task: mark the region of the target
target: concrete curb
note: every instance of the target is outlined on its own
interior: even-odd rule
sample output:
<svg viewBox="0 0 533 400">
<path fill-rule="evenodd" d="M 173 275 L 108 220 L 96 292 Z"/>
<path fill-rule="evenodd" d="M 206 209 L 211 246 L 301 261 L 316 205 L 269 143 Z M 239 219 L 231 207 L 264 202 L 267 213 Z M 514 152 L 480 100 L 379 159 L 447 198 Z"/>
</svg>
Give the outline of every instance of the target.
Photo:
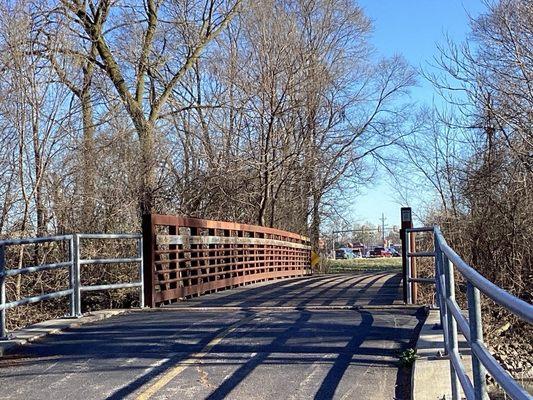
<svg viewBox="0 0 533 400">
<path fill-rule="evenodd" d="M 16 331 L 10 332 L 9 336 L 10 340 L 0 340 L 0 357 L 13 351 L 18 347 L 52 334 L 58 333 L 67 329 L 78 327 L 82 325 L 103 320 L 114 316 L 127 313 L 133 311 L 130 309 L 119 309 L 115 310 L 104 310 L 91 312 L 78 318 L 64 318 L 51 320 L 38 323 Z"/>
<path fill-rule="evenodd" d="M 412 379 L 412 392 L 411 396 L 412 400 L 436 400 L 451 399 L 450 368 L 450 363 L 444 352 L 443 332 L 440 326 L 440 310 L 430 310 L 420 333 L 416 346 L 418 356 L 413 366 Z M 462 351 L 461 358 L 467 374 L 471 377 L 471 357 Z M 469 351 L 466 341 L 462 335 L 459 335 L 459 348 Z"/>
</svg>

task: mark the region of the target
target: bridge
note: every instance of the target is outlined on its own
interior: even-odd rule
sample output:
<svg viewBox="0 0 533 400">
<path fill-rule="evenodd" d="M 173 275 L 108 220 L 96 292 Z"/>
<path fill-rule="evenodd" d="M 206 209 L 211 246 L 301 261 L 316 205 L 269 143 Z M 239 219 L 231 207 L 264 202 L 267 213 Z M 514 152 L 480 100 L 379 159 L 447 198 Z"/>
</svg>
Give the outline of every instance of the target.
<svg viewBox="0 0 533 400">
<path fill-rule="evenodd" d="M 139 287 L 139 299 L 144 308 L 127 310 L 103 320 L 69 325 L 68 329 L 14 349 L 0 359 L 0 398 L 5 399 L 48 399 L 52 398 L 87 399 L 165 399 L 170 398 L 201 399 L 357 398 L 366 399 L 410 399 L 410 368 L 399 368 L 398 357 L 402 351 L 414 347 L 426 315 L 426 308 L 412 303 L 417 284 L 435 284 L 436 299 L 451 376 L 452 398 L 484 399 L 486 395 L 484 374 L 488 371 L 514 399 L 530 399 L 530 395 L 500 367 L 483 344 L 479 299 L 483 293 L 531 323 L 533 319 L 533 307 L 491 284 L 463 261 L 446 243 L 438 228 L 404 228 L 404 273 L 383 271 L 352 274 L 314 274 L 310 267 L 310 246 L 307 238 L 288 232 L 255 226 L 168 216 L 155 215 L 144 220 L 142 238 L 138 235 L 73 235 L 44 239 L 27 239 L 0 242 L 0 258 L 2 330 L 5 335 L 6 312 L 21 305 L 56 297 L 69 298 L 72 321 L 83 320 L 83 295 L 88 291 Z M 5 296 L 6 277 L 61 268 L 69 270 L 69 289 L 7 302 Z M 7 247 L 46 241 L 65 245 L 69 250 L 66 260 L 18 269 L 9 268 Z M 83 268 L 90 265 L 114 264 L 138 264 L 139 275 L 136 281 L 99 285 L 83 283 Z M 84 241 L 107 240 L 136 240 L 136 252 L 133 256 L 109 258 L 85 258 L 83 249 Z M 454 268 L 464 277 L 468 287 L 468 318 L 464 317 L 455 300 Z M 412 260 L 418 257 L 435 258 L 434 278 L 413 277 Z M 434 248 L 429 252 L 415 252 L 409 238 L 421 232 L 433 234 Z M 461 333 L 467 339 L 472 356 L 473 373 L 469 377 L 459 356 L 458 337 Z"/>
</svg>

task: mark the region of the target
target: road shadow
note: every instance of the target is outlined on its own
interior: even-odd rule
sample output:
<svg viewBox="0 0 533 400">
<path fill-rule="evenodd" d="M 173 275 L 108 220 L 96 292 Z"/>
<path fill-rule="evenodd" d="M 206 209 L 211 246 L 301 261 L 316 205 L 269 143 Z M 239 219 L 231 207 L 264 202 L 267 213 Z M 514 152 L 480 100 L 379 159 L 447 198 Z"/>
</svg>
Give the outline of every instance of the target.
<svg viewBox="0 0 533 400">
<path fill-rule="evenodd" d="M 243 384 L 248 385 L 267 364 L 286 371 L 328 366 L 311 397 L 325 399 L 332 397 L 357 375 L 359 368 L 389 371 L 392 367 L 396 375 L 396 354 L 416 340 L 421 320 L 416 310 L 398 309 L 356 310 L 352 309 L 310 310 L 305 307 L 317 305 L 330 307 L 360 304 L 379 305 L 393 304 L 400 291 L 400 275 L 381 273 L 327 275 L 285 280 L 246 288 L 236 289 L 234 293 L 212 294 L 187 302 L 178 310 L 164 310 L 153 312 L 135 312 L 71 329 L 21 348 L 20 354 L 8 359 L 0 359 L 0 398 L 6 393 L 18 391 L 25 394 L 20 398 L 33 398 L 30 388 L 36 378 L 40 382 L 42 398 L 48 398 L 68 388 L 83 388 L 86 398 L 101 398 L 100 384 L 107 388 L 107 399 L 120 399 L 134 395 L 177 366 L 186 365 L 189 375 L 194 373 L 194 364 L 217 370 L 230 367 L 231 373 L 221 378 L 217 387 L 199 397 L 211 399 L 223 399 Z M 201 351 L 229 327 L 248 317 L 252 318 L 230 334 L 226 335 L 205 354 Z M 224 310 L 225 305 L 243 307 L 264 306 L 273 307 L 261 312 Z M 168 385 L 196 385 L 195 381 L 182 381 L 179 376 Z M 186 309 L 189 305 L 220 308 L 219 310 Z M 396 376 L 397 384 L 405 381 L 405 375 L 400 369 Z M 291 310 L 275 309 L 280 306 L 291 306 Z M 71 376 L 67 384 L 64 376 Z M 388 343 L 385 347 L 376 343 Z"/>
<path fill-rule="evenodd" d="M 320 306 L 346 306 L 400 304 L 401 298 L 400 283 L 401 279 L 399 274 L 381 271 L 347 274 L 333 274 L 291 279 L 284 281 L 274 281 L 270 283 L 255 284 L 217 293 L 213 293 L 167 305 L 165 307 L 175 308 L 186 307 L 276 307 L 282 306 L 300 308 Z"/>
</svg>

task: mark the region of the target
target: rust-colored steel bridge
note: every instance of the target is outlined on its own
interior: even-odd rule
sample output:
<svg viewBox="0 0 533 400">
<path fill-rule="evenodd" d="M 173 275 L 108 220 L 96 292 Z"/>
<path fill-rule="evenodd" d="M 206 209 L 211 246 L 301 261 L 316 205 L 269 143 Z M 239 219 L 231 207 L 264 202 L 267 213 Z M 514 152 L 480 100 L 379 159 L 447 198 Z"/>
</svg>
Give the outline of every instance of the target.
<svg viewBox="0 0 533 400">
<path fill-rule="evenodd" d="M 253 283 L 283 278 L 292 278 L 311 274 L 310 264 L 311 248 L 308 238 L 291 232 L 258 226 L 185 217 L 153 214 L 146 217 L 143 224 L 144 256 L 144 277 L 145 305 L 152 307 L 173 302 L 178 300 Z"/>
<path fill-rule="evenodd" d="M 402 302 L 399 270 L 350 274 L 312 275 L 309 238 L 285 231 L 250 225 L 163 215 L 150 215 L 143 220 L 143 235 L 77 235 L 10 242 L 3 245 L 36 244 L 43 240 L 70 249 L 65 260 L 6 273 L 30 273 L 62 268 L 70 270 L 71 283 L 68 290 L 6 303 L 10 308 L 60 296 L 71 299 L 71 318 L 52 321 L 38 327 L 39 332 L 49 325 L 56 332 L 61 325 L 69 329 L 14 350 L 0 361 L 0 399 L 7 399 L 162 399 L 277 399 L 285 397 L 322 399 L 355 397 L 368 399 L 403 398 L 408 391 L 407 378 L 398 372 L 396 352 L 413 344 L 423 316 L 419 307 L 405 307 Z M 95 315 L 84 315 L 83 293 L 90 290 L 112 290 L 125 288 L 139 289 L 139 303 L 145 305 L 142 310 L 131 310 L 96 322 Z M 132 282 L 89 285 L 84 279 L 85 268 L 96 264 L 102 269 L 111 264 L 124 265 L 137 264 L 140 275 Z M 85 259 L 83 248 L 93 240 L 135 241 L 135 254 L 129 257 Z M 28 330 L 29 337 L 36 332 L 35 327 Z"/>
</svg>

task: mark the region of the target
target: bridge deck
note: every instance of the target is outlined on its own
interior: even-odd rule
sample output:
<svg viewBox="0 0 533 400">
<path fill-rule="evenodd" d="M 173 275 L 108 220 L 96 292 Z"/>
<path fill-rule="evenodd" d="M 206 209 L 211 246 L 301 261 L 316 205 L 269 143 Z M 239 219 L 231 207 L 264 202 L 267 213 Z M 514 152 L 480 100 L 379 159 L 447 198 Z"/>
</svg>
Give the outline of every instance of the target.
<svg viewBox="0 0 533 400">
<path fill-rule="evenodd" d="M 139 311 L 79 327 L 24 347 L 18 355 L 0 360 L 0 399 L 99 399 L 103 398 L 262 399 L 317 399 L 342 398 L 379 399 L 408 398 L 402 375 L 397 366 L 397 352 L 416 340 L 416 331 L 422 317 L 420 310 L 411 308 L 392 308 L 387 305 L 399 302 L 399 278 L 393 274 L 338 275 L 302 278 L 255 285 L 201 297 L 156 311 Z M 343 309 L 354 305 L 383 305 L 377 308 Z"/>
<path fill-rule="evenodd" d="M 344 307 L 368 305 L 379 305 L 402 304 L 401 290 L 400 283 L 402 277 L 398 274 L 387 272 L 378 273 L 374 272 L 357 274 L 346 274 L 322 275 L 300 278 L 287 279 L 241 287 L 191 299 L 184 302 L 175 303 L 166 307 L 286 307 L 301 308 L 324 307 Z"/>
</svg>

